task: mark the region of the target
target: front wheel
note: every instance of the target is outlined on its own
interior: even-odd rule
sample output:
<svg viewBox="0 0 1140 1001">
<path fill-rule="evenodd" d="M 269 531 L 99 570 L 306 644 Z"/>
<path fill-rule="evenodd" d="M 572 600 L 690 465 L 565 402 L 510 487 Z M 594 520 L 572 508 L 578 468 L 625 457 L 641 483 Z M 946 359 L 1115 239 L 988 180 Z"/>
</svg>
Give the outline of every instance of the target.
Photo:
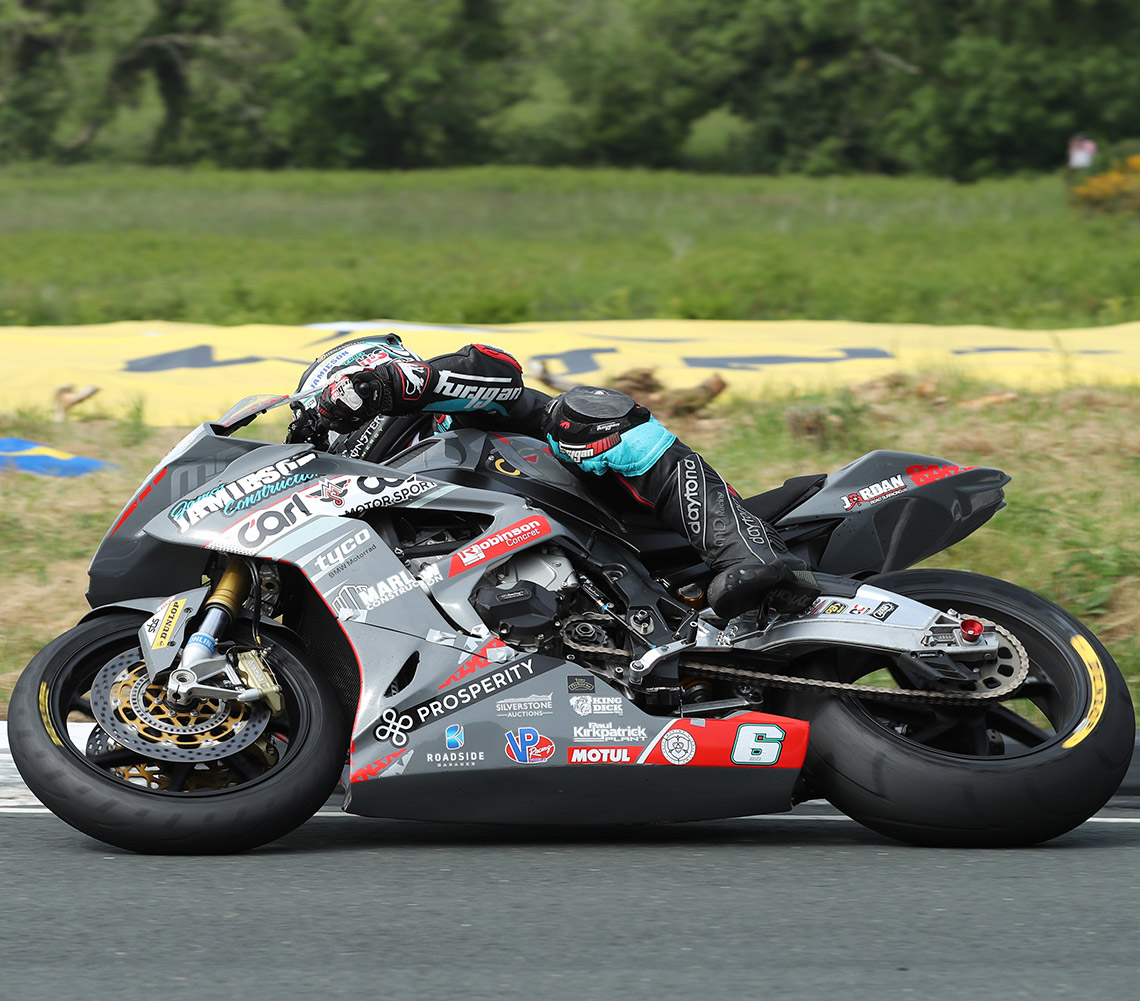
<svg viewBox="0 0 1140 1001">
<path fill-rule="evenodd" d="M 818 792 L 853 819 L 885 835 L 915 844 L 946 846 L 1015 846 L 1042 842 L 1069 831 L 1097 812 L 1116 791 L 1126 772 L 1134 747 L 1135 721 L 1128 689 L 1112 658 L 1091 632 L 1065 611 L 1033 593 L 1006 582 L 966 572 L 920 569 L 883 574 L 867 582 L 938 608 L 981 619 L 1005 628 L 1020 641 L 1030 661 L 1029 678 L 1010 698 L 977 706 L 943 706 L 794 694 L 787 705 L 788 714 L 812 721 L 805 773 Z M 891 663 L 885 658 L 866 656 L 820 660 L 812 673 L 829 680 L 890 684 Z M 898 687 L 912 687 L 899 675 Z"/>
<path fill-rule="evenodd" d="M 242 851 L 272 841 L 309 819 L 330 795 L 345 763 L 349 726 L 327 681 L 307 668 L 302 652 L 275 638 L 266 659 L 282 690 L 281 703 L 271 709 L 262 703 L 202 702 L 184 709 L 166 704 L 163 686 L 149 683 L 137 636 L 145 616 L 131 612 L 113 612 L 81 623 L 56 639 L 35 656 L 16 683 L 9 709 L 9 736 L 13 758 L 27 785 L 56 815 L 79 830 L 110 845 L 145 853 L 198 854 Z M 92 722 L 100 716 L 107 727 Z"/>
</svg>

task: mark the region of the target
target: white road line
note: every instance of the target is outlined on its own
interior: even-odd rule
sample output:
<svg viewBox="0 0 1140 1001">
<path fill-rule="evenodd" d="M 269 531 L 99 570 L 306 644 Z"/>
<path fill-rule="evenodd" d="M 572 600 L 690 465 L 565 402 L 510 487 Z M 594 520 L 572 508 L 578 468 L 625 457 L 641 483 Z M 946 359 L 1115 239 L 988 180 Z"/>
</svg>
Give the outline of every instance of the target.
<svg viewBox="0 0 1140 1001">
<path fill-rule="evenodd" d="M 773 815 L 759 815 L 743 818 L 725 818 L 730 819 L 762 820 L 776 822 L 830 822 L 856 825 L 855 821 L 843 816 L 821 815 L 771 814 Z M 0 815 L 14 816 L 27 815 L 41 815 L 52 813 L 47 808 L 36 806 L 0 806 Z M 377 818 L 364 818 L 338 810 L 320 810 L 314 818 L 346 820 L 361 820 Z M 1085 822 L 1089 824 L 1140 824 L 1140 818 L 1106 817 L 1095 816 Z"/>
</svg>

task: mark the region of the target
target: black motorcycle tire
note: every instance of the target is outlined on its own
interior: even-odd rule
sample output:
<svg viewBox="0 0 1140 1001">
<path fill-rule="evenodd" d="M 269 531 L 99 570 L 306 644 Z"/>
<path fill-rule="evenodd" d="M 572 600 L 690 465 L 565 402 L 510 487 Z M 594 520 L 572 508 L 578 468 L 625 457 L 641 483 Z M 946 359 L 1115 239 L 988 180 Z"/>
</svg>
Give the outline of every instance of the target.
<svg viewBox="0 0 1140 1001">
<path fill-rule="evenodd" d="M 936 607 L 990 620 L 1008 628 L 1026 648 L 1033 672 L 1042 672 L 1066 698 L 1068 706 L 1053 738 L 1017 753 L 992 757 L 948 752 L 911 741 L 874 717 L 874 701 L 796 693 L 787 702 L 787 714 L 812 722 L 804 773 L 810 784 L 837 808 L 866 827 L 900 841 L 927 846 L 968 847 L 1024 846 L 1046 841 L 1072 830 L 1097 812 L 1117 790 L 1127 770 L 1134 746 L 1135 724 L 1130 694 L 1121 673 L 1102 644 L 1071 615 L 1038 595 L 1004 581 L 965 572 L 921 569 L 886 573 L 867 582 Z M 832 660 L 813 669 L 815 677 L 846 681 L 839 661 Z M 1101 676 L 1089 660 L 1099 661 Z"/>
<path fill-rule="evenodd" d="M 348 746 L 348 723 L 328 682 L 306 667 L 303 652 L 274 636 L 270 663 L 298 720 L 278 764 L 255 781 L 194 795 L 174 795 L 132 785 L 90 762 L 67 734 L 68 706 L 54 695 L 80 683 L 76 679 L 92 676 L 104 663 L 138 646 L 138 631 L 146 615 L 117 611 L 84 621 L 51 642 L 33 658 L 16 683 L 9 707 L 9 739 L 13 758 L 28 787 L 53 813 L 78 830 L 105 843 L 135 852 L 154 854 L 213 854 L 243 851 L 271 842 L 304 823 L 327 801 L 341 775 Z"/>
</svg>

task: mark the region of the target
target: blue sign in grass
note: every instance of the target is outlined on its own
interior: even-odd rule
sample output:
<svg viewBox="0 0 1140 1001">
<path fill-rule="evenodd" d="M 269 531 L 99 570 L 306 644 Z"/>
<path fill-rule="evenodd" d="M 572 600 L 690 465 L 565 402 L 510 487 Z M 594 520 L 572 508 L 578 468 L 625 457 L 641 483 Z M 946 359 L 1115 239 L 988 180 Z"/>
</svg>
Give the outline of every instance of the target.
<svg viewBox="0 0 1140 1001">
<path fill-rule="evenodd" d="M 9 437 L 0 439 L 0 471 L 12 471 L 58 477 L 73 477 L 85 475 L 106 467 L 110 464 L 99 460 L 72 455 L 46 445 L 25 439 Z"/>
</svg>

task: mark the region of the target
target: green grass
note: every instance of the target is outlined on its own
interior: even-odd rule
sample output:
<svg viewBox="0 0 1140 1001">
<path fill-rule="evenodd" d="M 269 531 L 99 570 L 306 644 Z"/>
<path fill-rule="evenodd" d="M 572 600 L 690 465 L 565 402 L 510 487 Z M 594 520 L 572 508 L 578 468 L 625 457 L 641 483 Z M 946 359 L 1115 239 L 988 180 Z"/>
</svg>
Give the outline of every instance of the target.
<svg viewBox="0 0 1140 1001">
<path fill-rule="evenodd" d="M 1065 606 L 1088 623 L 1115 656 L 1140 707 L 1140 508 L 1135 499 L 1140 460 L 1140 390 L 1080 388 L 1042 394 L 1027 394 L 976 412 L 963 406 L 1000 388 L 944 374 L 883 381 L 842 394 L 804 395 L 791 401 L 734 405 L 716 409 L 710 417 L 670 424 L 746 494 L 769 488 L 794 475 L 831 471 L 872 448 L 895 448 L 938 456 L 958 463 L 995 465 L 1014 476 L 1006 491 L 1008 506 L 975 534 L 929 564 L 969 570 L 1011 580 Z M 28 416 L 0 419 L 0 436 L 17 433 L 75 453 L 112 458 L 122 466 L 75 482 L 0 473 L 0 716 L 19 670 L 42 645 L 72 624 L 83 613 L 86 563 L 103 534 L 144 474 L 183 433 L 175 428 L 154 429 L 146 440 L 124 448 L 124 434 L 134 434 L 135 421 L 81 420 L 63 425 Z M 257 422 L 243 433 L 278 441 L 284 426 Z"/>
<path fill-rule="evenodd" d="M 924 178 L 767 178 L 608 170 L 493 168 L 405 173 L 181 171 L 146 168 L 0 168 L 0 325 L 87 323 L 128 319 L 165 319 L 229 324 L 256 321 L 287 323 L 384 316 L 422 321 L 475 323 L 626 317 L 795 318 L 1047 327 L 1107 324 L 1140 318 L 1140 221 L 1087 216 L 1067 204 L 1060 177 L 1013 178 L 965 186 Z"/>
</svg>

